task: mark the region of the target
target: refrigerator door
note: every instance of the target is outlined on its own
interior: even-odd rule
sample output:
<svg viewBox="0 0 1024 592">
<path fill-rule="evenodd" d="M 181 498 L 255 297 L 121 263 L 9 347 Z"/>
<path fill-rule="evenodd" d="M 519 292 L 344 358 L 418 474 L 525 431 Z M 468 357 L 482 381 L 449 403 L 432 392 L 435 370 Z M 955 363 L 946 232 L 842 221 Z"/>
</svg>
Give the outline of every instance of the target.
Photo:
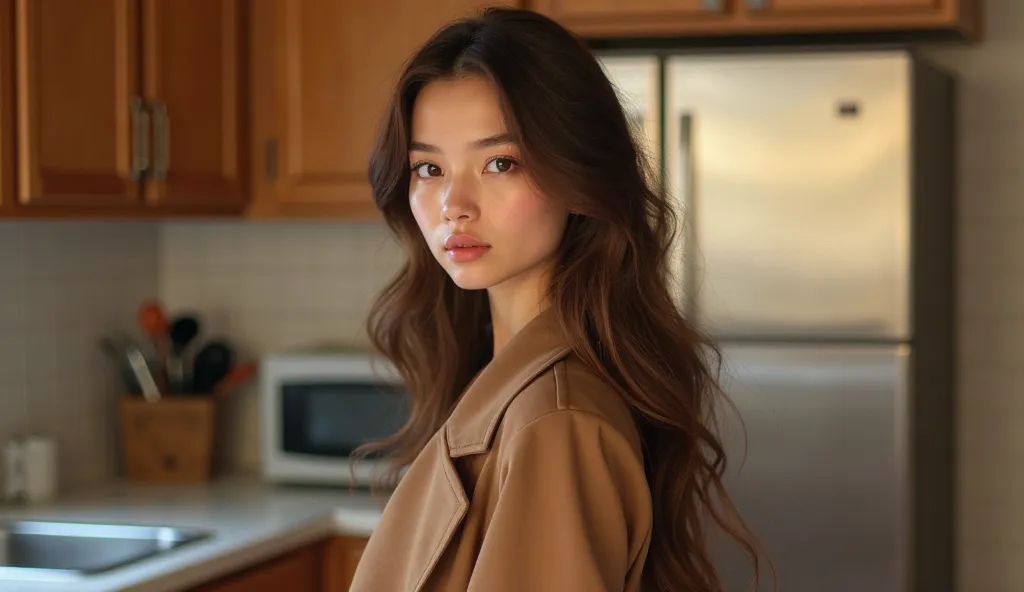
<svg viewBox="0 0 1024 592">
<path fill-rule="evenodd" d="M 661 120 L 660 63 L 658 57 L 647 55 L 634 55 L 598 54 L 597 58 L 609 79 L 615 87 L 628 120 L 630 121 L 655 172 L 661 170 Z"/>
<path fill-rule="evenodd" d="M 673 56 L 666 65 L 666 162 L 671 194 L 682 201 L 687 219 L 686 244 L 679 247 L 688 307 L 717 335 L 762 338 L 786 337 L 805 338 L 903 339 L 908 336 L 910 215 L 910 58 L 902 52 L 818 54 L 768 54 L 752 56 Z"/>
<path fill-rule="evenodd" d="M 723 389 L 738 408 L 742 424 L 731 409 L 722 409 L 723 438 L 729 458 L 726 486 L 735 504 L 776 565 L 780 590 L 787 592 L 905 592 L 907 579 L 906 524 L 910 519 L 908 511 L 909 440 L 908 345 L 880 346 L 764 345 L 742 344 L 724 346 Z M 749 563 L 732 544 L 716 547 L 726 590 L 747 590 L 752 574 Z M 759 591 L 771 590 L 770 571 L 764 566 Z"/>
</svg>

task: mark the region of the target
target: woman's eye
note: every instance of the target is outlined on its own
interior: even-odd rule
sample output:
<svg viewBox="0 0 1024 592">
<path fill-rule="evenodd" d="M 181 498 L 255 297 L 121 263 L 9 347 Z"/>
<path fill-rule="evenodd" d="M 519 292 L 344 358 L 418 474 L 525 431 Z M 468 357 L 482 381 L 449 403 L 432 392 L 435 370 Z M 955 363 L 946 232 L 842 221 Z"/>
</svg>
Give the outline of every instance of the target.
<svg viewBox="0 0 1024 592">
<path fill-rule="evenodd" d="M 498 157 L 489 161 L 486 168 L 487 172 L 496 173 L 503 173 L 511 170 L 519 164 L 513 159 L 506 157 Z"/>
<path fill-rule="evenodd" d="M 442 172 L 439 166 L 429 163 L 419 163 L 413 166 L 413 171 L 419 178 L 436 177 L 441 176 Z"/>
</svg>

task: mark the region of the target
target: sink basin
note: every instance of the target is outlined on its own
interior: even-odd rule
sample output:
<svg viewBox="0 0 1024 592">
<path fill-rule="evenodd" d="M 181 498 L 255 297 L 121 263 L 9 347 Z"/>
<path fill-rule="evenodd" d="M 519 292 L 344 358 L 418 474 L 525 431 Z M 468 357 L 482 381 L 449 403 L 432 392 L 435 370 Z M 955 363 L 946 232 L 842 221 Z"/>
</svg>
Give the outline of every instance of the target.
<svg viewBox="0 0 1024 592">
<path fill-rule="evenodd" d="M 107 571 L 174 550 L 180 547 L 213 536 L 210 531 L 163 526 L 63 522 L 34 520 L 0 522 L 0 579 L 75 579 Z"/>
</svg>

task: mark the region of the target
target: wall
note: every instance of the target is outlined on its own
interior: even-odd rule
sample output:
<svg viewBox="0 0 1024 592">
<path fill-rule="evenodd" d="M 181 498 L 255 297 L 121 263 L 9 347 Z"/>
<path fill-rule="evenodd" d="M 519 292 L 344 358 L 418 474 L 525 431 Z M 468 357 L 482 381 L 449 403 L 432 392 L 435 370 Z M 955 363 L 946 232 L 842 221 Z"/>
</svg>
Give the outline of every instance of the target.
<svg viewBox="0 0 1024 592">
<path fill-rule="evenodd" d="M 82 222 L 1 222 L 0 227 L 0 444 L 15 434 L 38 431 L 54 435 L 59 445 L 61 487 L 66 489 L 102 481 L 114 474 L 115 445 L 114 400 L 119 387 L 113 367 L 97 346 L 99 336 L 113 329 L 133 329 L 138 302 L 157 293 L 158 227 L 153 224 Z"/>
<path fill-rule="evenodd" d="M 961 83 L 959 121 L 961 243 L 960 248 L 961 306 L 959 314 L 960 346 L 959 550 L 960 564 L 959 590 L 964 592 L 1024 590 L 1024 574 L 1019 567 L 1024 557 L 1024 377 L 1024 107 L 1024 71 L 1019 62 L 1024 53 L 1024 3 L 1019 0 L 986 0 L 986 41 L 973 48 L 931 48 L 925 53 L 957 74 Z"/>
<path fill-rule="evenodd" d="M 162 232 L 161 279 L 163 301 L 172 315 L 191 309 L 200 313 L 205 337 L 222 334 L 246 355 L 255 356 L 273 350 L 324 340 L 356 346 L 367 346 L 363 325 L 373 296 L 399 268 L 402 250 L 389 237 L 383 223 L 275 223 L 193 222 L 165 224 Z M 258 408 L 255 388 L 249 388 L 230 400 L 222 433 L 219 464 L 238 470 L 253 470 L 259 467 Z"/>
</svg>

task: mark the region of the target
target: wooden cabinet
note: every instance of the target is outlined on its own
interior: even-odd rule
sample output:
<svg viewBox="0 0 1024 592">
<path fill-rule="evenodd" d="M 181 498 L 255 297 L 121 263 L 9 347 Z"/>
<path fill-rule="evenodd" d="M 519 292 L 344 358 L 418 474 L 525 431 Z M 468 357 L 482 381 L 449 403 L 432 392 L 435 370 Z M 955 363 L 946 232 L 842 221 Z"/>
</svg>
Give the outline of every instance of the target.
<svg viewBox="0 0 1024 592">
<path fill-rule="evenodd" d="M 15 183 L 15 122 L 14 99 L 15 95 L 14 66 L 14 54 L 15 42 L 13 34 L 13 5 L 10 0 L 0 0 L 0 215 L 3 215 L 11 209 L 16 190 Z"/>
<path fill-rule="evenodd" d="M 185 207 L 209 205 L 242 206 L 247 198 L 247 88 L 245 84 L 248 0 L 142 0 L 143 26 L 143 94 L 150 111 L 153 134 L 151 173 L 146 184 L 146 198 L 151 203 Z"/>
<path fill-rule="evenodd" d="M 366 537 L 338 536 L 322 542 L 315 543 L 246 569 L 193 588 L 188 592 L 348 592 L 357 565 L 367 542 Z"/>
<path fill-rule="evenodd" d="M 409 0 L 346 1 L 336 0 L 0 0 L 0 217 L 159 217 L 220 215 L 257 217 L 377 218 L 366 174 L 371 142 L 398 73 L 411 52 L 444 23 L 494 4 L 529 7 L 545 13 L 588 38 L 727 37 L 773 34 L 903 31 L 952 31 L 973 39 L 980 33 L 980 0 L 441 0 L 431 3 Z"/>
<path fill-rule="evenodd" d="M 328 0 L 261 0 L 253 4 L 253 153 L 254 173 L 252 215 L 257 217 L 338 215 L 353 218 L 376 217 L 367 176 L 368 158 L 375 130 L 399 71 L 410 54 L 444 23 L 496 2 L 485 0 L 440 0 L 426 4 L 417 0 L 393 0 L 364 2 Z"/>
<path fill-rule="evenodd" d="M 368 540 L 361 537 L 349 537 L 339 536 L 327 542 L 324 547 L 323 573 L 322 592 L 348 592 L 354 577 L 355 572 Z"/>
<path fill-rule="evenodd" d="M 980 34 L 980 0 L 531 0 L 531 7 L 550 16 L 585 37 L 600 38 L 697 35 L 703 37 L 814 33 L 861 33 L 903 31 L 947 32 L 968 40 L 976 40 Z"/>
<path fill-rule="evenodd" d="M 137 5 L 129 0 L 95 0 L 58 4 L 28 0 L 16 0 L 14 13 L 17 159 L 17 198 L 20 204 L 82 206 L 131 205 L 141 198 L 141 172 L 137 133 L 142 107 L 138 99 Z"/>
<path fill-rule="evenodd" d="M 192 589 L 193 592 L 321 592 L 323 556 L 322 545 L 318 543 L 295 551 L 240 572 Z"/>
<path fill-rule="evenodd" d="M 0 0 L 0 112 L 0 132 L 3 136 L 3 214 L 36 216 L 145 215 L 193 213 L 241 213 L 246 195 L 245 139 L 247 91 L 243 74 L 246 47 L 244 0 L 82 0 L 60 3 L 31 0 Z"/>
</svg>

